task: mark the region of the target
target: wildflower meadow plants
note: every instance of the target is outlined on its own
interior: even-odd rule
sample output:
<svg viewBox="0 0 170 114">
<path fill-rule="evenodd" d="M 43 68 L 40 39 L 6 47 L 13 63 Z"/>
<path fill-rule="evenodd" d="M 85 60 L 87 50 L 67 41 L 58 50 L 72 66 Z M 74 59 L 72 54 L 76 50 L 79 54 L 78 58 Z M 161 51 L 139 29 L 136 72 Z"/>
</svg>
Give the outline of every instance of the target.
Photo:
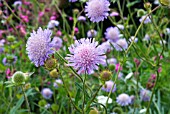
<svg viewBox="0 0 170 114">
<path fill-rule="evenodd" d="M 0 0 L 0 62 L 0 114 L 169 114 L 170 101 L 170 87 L 169 83 L 170 65 L 170 15 L 170 1 L 166 0 L 74 0 L 19 0 L 15 1 L 4 0 Z"/>
</svg>

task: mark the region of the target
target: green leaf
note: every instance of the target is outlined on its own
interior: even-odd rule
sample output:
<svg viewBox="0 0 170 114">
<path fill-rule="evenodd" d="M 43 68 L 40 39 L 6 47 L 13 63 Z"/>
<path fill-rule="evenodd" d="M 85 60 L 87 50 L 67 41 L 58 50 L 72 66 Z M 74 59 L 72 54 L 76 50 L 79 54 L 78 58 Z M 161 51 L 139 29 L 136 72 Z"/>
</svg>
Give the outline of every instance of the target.
<svg viewBox="0 0 170 114">
<path fill-rule="evenodd" d="M 80 91 L 81 92 L 80 88 L 78 88 L 75 99 L 75 105 L 78 105 L 78 102 L 81 98 L 80 93 L 81 95 Z"/>
<path fill-rule="evenodd" d="M 15 106 L 11 109 L 9 114 L 18 114 L 16 113 L 19 108 L 20 108 L 24 101 L 24 96 L 22 96 L 16 104 L 16 106 Z M 29 89 L 26 93 L 26 96 L 29 96 L 31 94 L 33 89 Z"/>
</svg>

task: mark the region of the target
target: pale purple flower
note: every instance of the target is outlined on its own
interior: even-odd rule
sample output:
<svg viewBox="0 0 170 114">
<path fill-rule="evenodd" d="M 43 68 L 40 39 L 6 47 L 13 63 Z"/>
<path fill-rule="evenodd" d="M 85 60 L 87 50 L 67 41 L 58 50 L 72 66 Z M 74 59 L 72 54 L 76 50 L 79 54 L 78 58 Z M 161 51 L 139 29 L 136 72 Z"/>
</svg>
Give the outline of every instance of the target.
<svg viewBox="0 0 170 114">
<path fill-rule="evenodd" d="M 55 20 L 50 20 L 47 26 L 47 28 L 52 29 L 55 27 L 57 27 L 59 25 L 59 21 Z"/>
<path fill-rule="evenodd" d="M 51 107 L 51 103 L 50 105 L 49 103 L 44 106 L 46 109 L 47 109 Z"/>
<path fill-rule="evenodd" d="M 150 37 L 147 33 L 143 39 L 143 41 L 149 41 L 150 39 Z"/>
<path fill-rule="evenodd" d="M 108 29 L 107 27 L 105 34 L 105 38 L 112 42 L 116 42 L 119 38 L 120 32 L 118 28 L 116 27 L 109 27 Z"/>
<path fill-rule="evenodd" d="M 138 42 L 138 38 L 133 36 L 131 36 L 129 40 L 130 42 L 134 41 L 136 44 Z"/>
<path fill-rule="evenodd" d="M 62 46 L 63 41 L 62 40 L 60 37 L 55 37 L 53 38 L 51 43 L 56 50 L 59 50 Z"/>
<path fill-rule="evenodd" d="M 118 51 L 122 51 L 128 48 L 128 44 L 126 40 L 127 39 L 118 39 L 120 40 L 116 41 L 117 42 L 113 44 L 114 48 Z"/>
<path fill-rule="evenodd" d="M 78 0 L 69 0 L 69 2 L 76 2 Z"/>
<path fill-rule="evenodd" d="M 100 46 L 99 44 L 99 48 L 105 52 L 106 53 L 111 51 L 112 49 L 112 48 L 109 41 L 105 41 L 107 42 L 103 42 Z"/>
<path fill-rule="evenodd" d="M 117 27 L 122 30 L 124 30 L 124 25 L 120 24 L 118 24 Z"/>
<path fill-rule="evenodd" d="M 78 21 L 82 21 L 82 22 L 86 21 L 86 17 L 82 16 L 79 16 L 78 19 Z"/>
<path fill-rule="evenodd" d="M 150 94 L 151 92 L 149 90 L 143 89 L 140 91 L 140 97 L 142 101 L 149 101 L 150 99 Z"/>
<path fill-rule="evenodd" d="M 92 22 L 99 22 L 104 20 L 105 17 L 106 19 L 109 14 L 108 11 L 110 11 L 109 7 L 110 5 L 109 1 L 105 0 L 88 0 L 90 1 L 86 2 L 87 5 L 85 7 L 86 16 L 88 16 Z"/>
<path fill-rule="evenodd" d="M 112 17 L 117 16 L 119 16 L 119 13 L 114 11 L 110 13 L 111 18 Z"/>
<path fill-rule="evenodd" d="M 87 39 L 83 38 L 79 40 L 76 40 L 74 44 L 72 44 L 69 48 L 69 50 L 71 54 L 67 54 L 66 60 L 67 59 L 69 63 L 68 66 L 73 66 L 74 68 L 74 69 L 78 70 L 78 72 L 79 74 L 87 72 L 89 74 L 93 74 L 91 73 L 95 72 L 93 71 L 98 69 L 98 65 L 101 64 L 103 65 L 106 64 L 106 55 L 103 54 L 105 54 L 98 46 L 98 42 L 95 41 L 95 39 Z"/>
<path fill-rule="evenodd" d="M 53 85 L 53 86 L 57 88 L 64 83 L 62 81 L 61 79 L 56 79 Z"/>
<path fill-rule="evenodd" d="M 141 22 L 144 20 L 144 24 L 151 23 L 151 21 L 150 18 L 148 16 L 147 17 L 146 19 L 145 18 L 146 16 L 143 16 L 138 20 Z M 145 19 L 145 20 L 144 20 Z"/>
<path fill-rule="evenodd" d="M 50 39 L 51 34 L 52 34 L 50 30 L 47 29 L 43 30 L 41 29 L 43 28 L 39 28 L 37 32 L 33 31 L 33 33 L 31 33 L 31 35 L 28 40 L 26 45 L 26 49 L 28 54 L 29 59 L 34 63 L 36 67 L 44 65 L 44 61 L 48 60 L 46 59 L 49 58 L 49 55 L 54 53 L 54 50 L 52 50 L 51 37 Z"/>
<path fill-rule="evenodd" d="M 22 1 L 15 1 L 13 5 L 15 6 L 13 7 L 20 7 L 22 5 Z"/>
<path fill-rule="evenodd" d="M 107 60 L 107 63 L 110 64 L 116 65 L 117 61 L 117 59 L 115 58 L 111 58 Z"/>
<path fill-rule="evenodd" d="M 114 84 L 114 82 L 110 80 L 108 81 L 106 81 L 104 86 L 101 88 L 103 91 L 110 92 L 112 88 L 112 94 L 113 93 L 116 91 L 116 84 Z M 112 87 L 113 85 L 114 85 L 113 90 Z"/>
<path fill-rule="evenodd" d="M 131 104 L 131 100 L 130 96 L 124 93 L 120 94 L 116 99 L 116 101 L 119 105 L 123 106 L 126 106 L 130 104 Z"/>
<path fill-rule="evenodd" d="M 97 35 L 97 31 L 93 29 L 89 30 L 87 33 L 87 37 L 92 38 L 93 38 Z"/>
<path fill-rule="evenodd" d="M 3 58 L 2 62 L 5 66 L 9 66 L 16 63 L 17 59 L 17 56 L 13 55 L 7 55 L 7 56 Z"/>
<path fill-rule="evenodd" d="M 46 99 L 50 99 L 52 97 L 53 91 L 52 93 L 51 89 L 48 88 L 44 88 L 41 92 L 42 96 Z"/>
</svg>

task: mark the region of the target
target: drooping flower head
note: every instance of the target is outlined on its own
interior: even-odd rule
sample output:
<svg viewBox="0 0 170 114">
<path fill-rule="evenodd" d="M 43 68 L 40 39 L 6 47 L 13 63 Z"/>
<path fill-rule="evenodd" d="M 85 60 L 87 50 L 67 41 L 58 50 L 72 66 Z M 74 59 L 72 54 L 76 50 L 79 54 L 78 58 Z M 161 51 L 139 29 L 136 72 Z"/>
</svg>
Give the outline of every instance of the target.
<svg viewBox="0 0 170 114">
<path fill-rule="evenodd" d="M 50 54 L 54 53 L 53 49 L 52 51 L 51 37 L 50 39 L 51 34 L 52 34 L 50 30 L 47 29 L 43 30 L 41 29 L 43 28 L 39 28 L 37 32 L 33 31 L 33 33 L 31 33 L 31 35 L 28 40 L 26 45 L 26 49 L 28 54 L 29 59 L 34 63 L 36 67 L 44 65 L 44 63 L 49 57 Z"/>
<path fill-rule="evenodd" d="M 52 97 L 53 91 L 52 93 L 51 89 L 48 88 L 44 88 L 41 92 L 42 96 L 46 99 L 50 99 Z"/>
<path fill-rule="evenodd" d="M 150 93 L 152 93 L 148 90 L 144 89 L 140 91 L 140 97 L 142 101 L 149 101 L 150 99 Z"/>
<path fill-rule="evenodd" d="M 118 28 L 116 27 L 110 27 L 106 29 L 105 35 L 106 39 L 110 40 L 108 41 L 116 42 L 119 38 L 120 32 Z"/>
<path fill-rule="evenodd" d="M 148 23 L 151 23 L 151 21 L 150 18 L 148 16 L 147 17 L 146 16 L 143 16 L 138 20 L 141 22 L 144 20 L 144 24 L 148 24 Z M 145 19 L 145 17 L 147 18 Z M 144 19 L 145 19 L 145 20 Z"/>
<path fill-rule="evenodd" d="M 131 104 L 131 100 L 130 96 L 124 93 L 120 94 L 116 99 L 118 99 L 116 101 L 119 105 L 123 106 L 127 106 L 127 105 Z"/>
<path fill-rule="evenodd" d="M 56 80 L 53 85 L 56 89 L 57 88 L 63 84 L 62 80 L 60 79 L 56 79 Z"/>
<path fill-rule="evenodd" d="M 109 80 L 110 81 L 106 81 L 104 86 L 102 88 L 103 91 L 110 92 L 112 88 L 112 90 L 112 92 L 113 94 L 116 90 L 116 83 L 115 86 L 113 81 Z M 112 87 L 113 86 L 114 84 L 113 90 Z"/>
<path fill-rule="evenodd" d="M 85 11 L 87 14 L 85 15 L 89 17 L 92 22 L 99 22 L 104 20 L 105 17 L 106 19 L 109 14 L 108 11 L 110 11 L 109 7 L 110 5 L 109 1 L 105 0 L 89 0 L 89 2 L 85 3 L 88 5 L 86 6 L 85 7 Z"/>
<path fill-rule="evenodd" d="M 59 50 L 62 46 L 63 41 L 62 40 L 60 37 L 55 37 L 53 38 L 51 43 L 56 50 Z"/>
<path fill-rule="evenodd" d="M 118 39 L 120 40 L 116 41 L 117 42 L 113 44 L 113 45 L 117 51 L 122 51 L 128 48 L 128 44 L 126 40 L 127 39 Z"/>
<path fill-rule="evenodd" d="M 103 65 L 106 64 L 106 56 L 105 56 L 103 51 L 98 47 L 98 42 L 95 41 L 95 39 L 87 39 L 83 38 L 79 40 L 76 40 L 74 45 L 73 43 L 69 48 L 69 50 L 71 54 L 68 54 L 66 58 L 68 60 L 69 64 L 67 65 L 75 67 L 73 68 L 79 71 L 78 72 L 79 74 L 87 72 L 89 74 L 93 74 L 91 73 L 95 72 L 93 71 L 98 69 L 98 65 L 101 64 Z"/>
<path fill-rule="evenodd" d="M 87 33 L 87 37 L 92 38 L 96 36 L 97 35 L 97 31 L 93 29 L 89 30 Z"/>
</svg>

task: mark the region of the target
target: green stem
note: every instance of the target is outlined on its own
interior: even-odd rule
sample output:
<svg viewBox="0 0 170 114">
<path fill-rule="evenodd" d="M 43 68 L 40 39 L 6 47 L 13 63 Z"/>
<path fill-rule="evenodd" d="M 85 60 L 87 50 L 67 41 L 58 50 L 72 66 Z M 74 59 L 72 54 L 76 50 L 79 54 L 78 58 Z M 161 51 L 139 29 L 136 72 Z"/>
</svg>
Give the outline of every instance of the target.
<svg viewBox="0 0 170 114">
<path fill-rule="evenodd" d="M 80 108 L 79 110 L 79 106 L 78 108 L 74 103 L 71 98 L 71 96 L 66 85 L 62 75 L 61 74 L 61 78 L 63 82 L 63 84 L 65 88 L 68 95 L 70 101 L 76 110 L 80 112 L 81 113 L 82 112 Z"/>
<path fill-rule="evenodd" d="M 97 95 L 103 85 L 100 85 L 99 87 L 89 102 L 86 107 L 85 111 L 87 111 L 90 106 L 91 103 L 93 102 Z"/>
<path fill-rule="evenodd" d="M 21 86 L 22 90 L 26 103 L 29 113 L 30 114 L 31 114 L 31 112 L 28 100 L 26 95 L 25 92 L 23 85 Z"/>
<path fill-rule="evenodd" d="M 138 33 L 142 26 L 144 22 L 148 16 L 162 6 L 158 6 L 156 7 L 152 10 L 152 11 L 148 13 L 142 21 L 137 30 L 134 36 L 134 38 L 130 44 L 127 50 L 126 51 L 126 55 L 133 44 Z"/>
<path fill-rule="evenodd" d="M 84 92 L 83 99 L 83 114 L 85 114 L 85 109 L 84 106 L 85 108 L 85 104 L 86 98 L 85 100 L 86 94 L 85 87 L 85 83 L 87 75 L 86 70 L 85 72 L 85 76 L 83 82 L 83 94 Z"/>
<path fill-rule="evenodd" d="M 156 88 L 157 83 L 159 79 L 159 72 L 157 70 L 157 74 L 155 83 L 151 96 L 150 100 L 148 104 L 147 109 L 145 114 L 148 114 L 151 103 L 153 98 L 154 92 Z"/>
</svg>

